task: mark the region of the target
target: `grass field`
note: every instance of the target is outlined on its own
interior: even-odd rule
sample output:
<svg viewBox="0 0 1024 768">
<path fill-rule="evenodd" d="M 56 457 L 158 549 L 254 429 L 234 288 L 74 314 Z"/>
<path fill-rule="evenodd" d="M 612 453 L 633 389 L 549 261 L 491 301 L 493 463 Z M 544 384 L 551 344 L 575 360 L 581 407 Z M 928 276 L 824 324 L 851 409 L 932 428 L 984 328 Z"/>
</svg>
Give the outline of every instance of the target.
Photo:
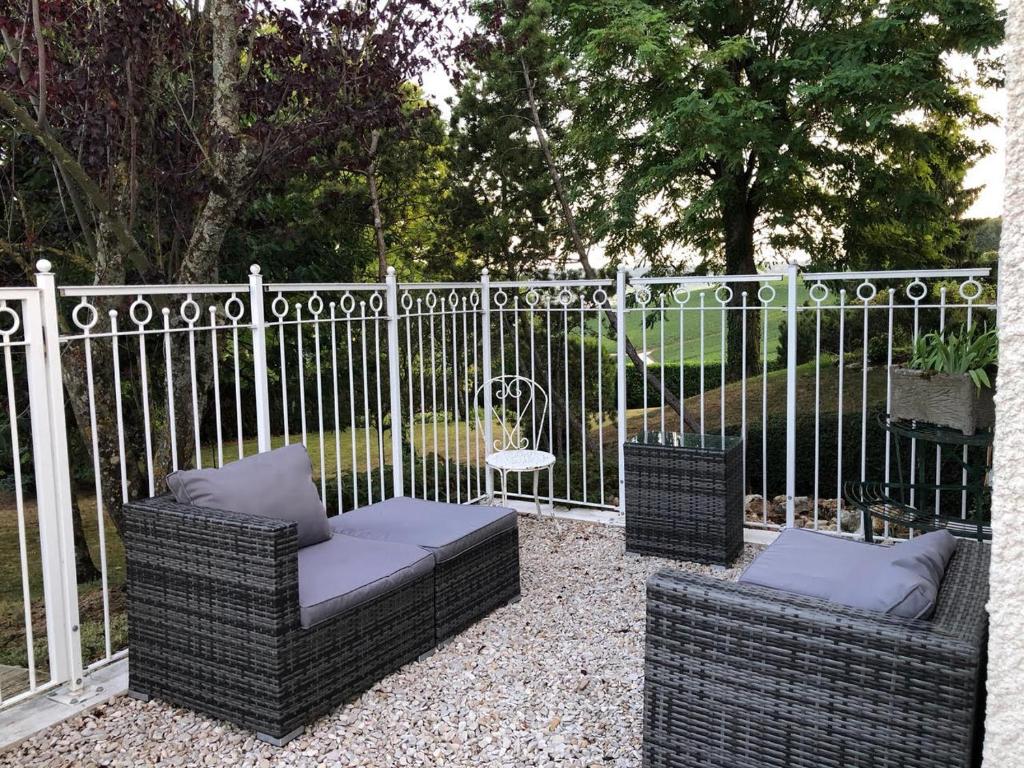
<svg viewBox="0 0 1024 768">
<path fill-rule="evenodd" d="M 692 291 L 684 310 L 678 310 L 679 304 L 668 295 L 665 301 L 666 310 L 662 321 L 658 298 L 653 299 L 647 312 L 628 311 L 626 321 L 628 337 L 640 351 L 646 351 L 649 362 L 675 364 L 683 361 L 693 363 L 719 363 L 722 357 L 723 316 L 735 310 L 722 310 L 716 298 L 714 287 Z M 786 296 L 786 283 L 773 284 L 776 292 L 765 313 L 768 333 L 767 346 L 769 360 L 776 358 L 780 322 L 785 319 Z M 760 306 L 756 296 L 757 284 L 747 284 L 749 306 Z M 802 302 L 808 297 L 802 281 L 798 287 L 798 301 Z M 705 310 L 699 309 L 702 297 L 705 303 Z M 702 316 L 704 324 L 703 335 L 700 328 Z M 596 322 L 592 321 L 589 328 L 596 329 Z M 644 325 L 646 320 L 647 325 L 644 345 Z M 680 324 L 681 314 L 683 322 L 682 329 Z"/>
</svg>

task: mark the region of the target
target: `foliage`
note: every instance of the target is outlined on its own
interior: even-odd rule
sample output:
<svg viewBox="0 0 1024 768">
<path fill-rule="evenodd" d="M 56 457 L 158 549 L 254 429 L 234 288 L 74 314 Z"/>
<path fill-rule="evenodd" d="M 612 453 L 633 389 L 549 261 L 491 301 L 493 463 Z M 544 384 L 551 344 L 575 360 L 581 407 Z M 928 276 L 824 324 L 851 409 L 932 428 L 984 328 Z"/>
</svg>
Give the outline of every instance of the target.
<svg viewBox="0 0 1024 768">
<path fill-rule="evenodd" d="M 999 84 L 1000 66 L 993 53 L 1003 36 L 1002 14 L 992 0 L 878 3 L 873 0 L 773 0 L 670 3 L 653 0 L 482 0 L 474 5 L 482 26 L 469 60 L 470 77 L 483 84 L 462 100 L 467 110 L 477 111 L 478 91 L 487 93 L 494 108 L 487 125 L 511 124 L 523 114 L 523 88 L 510 50 L 521 51 L 543 92 L 550 130 L 560 136 L 560 161 L 583 227 L 613 260 L 638 256 L 649 262 L 699 263 L 699 269 L 732 273 L 754 271 L 757 255 L 803 252 L 818 260 L 853 266 L 894 267 L 941 263 L 961 240 L 959 218 L 975 195 L 963 186 L 965 170 L 989 148 L 971 138 L 968 130 L 994 120 L 979 107 L 973 87 Z M 977 80 L 962 76 L 947 62 L 961 55 L 976 65 Z M 491 156 L 480 155 L 483 177 Z"/>
<path fill-rule="evenodd" d="M 646 370 L 660 381 L 664 376 L 665 386 L 669 391 L 677 393 L 682 392 L 688 398 L 700 393 L 701 389 L 701 375 L 703 367 L 705 393 L 717 389 L 722 381 L 722 367 L 719 361 L 702 365 L 697 363 L 658 365 L 649 365 Z M 644 408 L 644 371 L 628 364 L 626 368 L 627 409 Z M 657 390 L 648 386 L 648 401 L 645 407 L 652 407 L 660 402 Z M 726 382 L 732 381 L 726 370 Z M 682 376 L 682 388 L 680 382 Z"/>
<path fill-rule="evenodd" d="M 990 375 L 998 362 L 998 337 L 995 329 L 979 329 L 978 324 L 974 323 L 949 332 L 934 331 L 920 336 L 915 344 L 908 368 L 935 373 L 956 374 L 967 374 L 979 390 L 983 387 L 993 387 Z"/>
</svg>

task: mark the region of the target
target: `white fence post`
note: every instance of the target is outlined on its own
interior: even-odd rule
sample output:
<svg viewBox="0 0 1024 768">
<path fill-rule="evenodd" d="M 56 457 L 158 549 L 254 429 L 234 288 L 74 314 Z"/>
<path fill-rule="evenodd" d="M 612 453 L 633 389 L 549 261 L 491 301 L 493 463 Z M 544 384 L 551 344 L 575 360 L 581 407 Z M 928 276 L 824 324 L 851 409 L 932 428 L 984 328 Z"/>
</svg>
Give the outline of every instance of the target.
<svg viewBox="0 0 1024 768">
<path fill-rule="evenodd" d="M 52 677 L 57 680 L 67 680 L 72 691 L 81 689 L 83 668 L 73 533 L 71 484 L 60 348 L 56 285 L 49 261 L 40 259 L 37 263 L 36 283 L 40 291 L 40 303 L 26 302 L 25 331 L 29 352 L 27 360 L 34 465 L 36 476 L 38 516 L 49 656 Z"/>
<path fill-rule="evenodd" d="M 489 382 L 491 378 L 492 363 L 489 272 L 485 266 L 481 272 L 482 342 L 482 378 L 484 385 L 484 414 L 483 418 L 484 438 L 484 450 L 485 456 L 493 450 L 493 420 L 492 391 Z M 494 490 L 493 473 L 488 465 L 485 469 L 485 488 L 488 499 L 493 499 Z"/>
<path fill-rule="evenodd" d="M 396 497 L 404 495 L 404 475 L 402 437 L 402 425 L 399 330 L 397 282 L 394 267 L 389 265 L 386 276 L 386 300 L 390 399 L 393 478 L 393 492 Z"/>
<path fill-rule="evenodd" d="M 787 419 L 786 446 L 786 527 L 793 528 L 795 523 L 795 508 L 794 504 L 796 468 L 796 398 L 797 356 L 797 316 L 799 271 L 796 263 L 789 263 L 787 267 L 787 287 L 788 291 L 787 304 L 787 391 L 786 411 Z"/>
<path fill-rule="evenodd" d="M 624 444 L 627 438 L 626 428 L 627 412 L 626 367 L 626 331 L 625 324 L 626 278 L 625 267 L 619 266 L 616 279 L 616 347 L 618 450 L 618 505 L 620 515 L 625 516 L 625 487 Z"/>
<path fill-rule="evenodd" d="M 266 348 L 266 333 L 263 282 L 259 266 L 254 264 L 250 268 L 249 284 L 250 298 L 250 310 L 252 325 L 252 340 L 253 370 L 255 389 L 257 428 L 258 451 L 262 453 L 271 449 L 271 434 L 269 404 L 268 371 Z"/>
</svg>

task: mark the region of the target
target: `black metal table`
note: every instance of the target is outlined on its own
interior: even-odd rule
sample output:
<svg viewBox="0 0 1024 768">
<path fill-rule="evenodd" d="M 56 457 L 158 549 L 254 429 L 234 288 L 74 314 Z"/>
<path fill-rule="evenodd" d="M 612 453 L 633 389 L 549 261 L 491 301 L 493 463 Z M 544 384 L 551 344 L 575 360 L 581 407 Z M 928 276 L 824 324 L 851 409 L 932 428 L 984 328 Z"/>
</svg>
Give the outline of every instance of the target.
<svg viewBox="0 0 1024 768">
<path fill-rule="evenodd" d="M 925 423 L 894 421 L 883 414 L 878 417 L 881 428 L 891 435 L 897 474 L 897 480 L 865 481 L 847 481 L 844 485 L 844 499 L 863 513 L 865 540 L 873 540 L 873 517 L 917 531 L 947 530 L 954 535 L 990 541 L 992 534 L 990 522 L 991 491 L 988 478 L 991 467 L 992 431 L 966 435 L 956 430 Z M 910 478 L 904 474 L 903 450 L 910 446 Z"/>
</svg>

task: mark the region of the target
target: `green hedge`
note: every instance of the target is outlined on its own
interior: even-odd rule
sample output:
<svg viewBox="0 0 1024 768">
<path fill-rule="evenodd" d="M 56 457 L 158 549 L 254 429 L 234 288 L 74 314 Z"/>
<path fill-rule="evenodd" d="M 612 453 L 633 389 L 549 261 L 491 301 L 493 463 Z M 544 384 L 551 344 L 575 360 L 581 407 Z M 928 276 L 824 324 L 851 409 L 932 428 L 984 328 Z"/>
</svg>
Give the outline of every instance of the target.
<svg viewBox="0 0 1024 768">
<path fill-rule="evenodd" d="M 660 381 L 663 370 L 666 388 L 678 397 L 680 390 L 680 375 L 685 385 L 685 394 L 687 398 L 700 394 L 700 386 L 701 364 L 688 363 L 684 365 L 672 364 L 663 366 L 651 365 L 646 369 Z M 626 372 L 627 408 L 645 408 L 643 393 L 644 379 L 643 370 L 628 364 Z M 717 390 L 721 382 L 721 365 L 717 363 L 704 365 L 705 391 Z M 661 403 L 657 388 L 648 383 L 648 397 L 647 408 Z"/>
</svg>

